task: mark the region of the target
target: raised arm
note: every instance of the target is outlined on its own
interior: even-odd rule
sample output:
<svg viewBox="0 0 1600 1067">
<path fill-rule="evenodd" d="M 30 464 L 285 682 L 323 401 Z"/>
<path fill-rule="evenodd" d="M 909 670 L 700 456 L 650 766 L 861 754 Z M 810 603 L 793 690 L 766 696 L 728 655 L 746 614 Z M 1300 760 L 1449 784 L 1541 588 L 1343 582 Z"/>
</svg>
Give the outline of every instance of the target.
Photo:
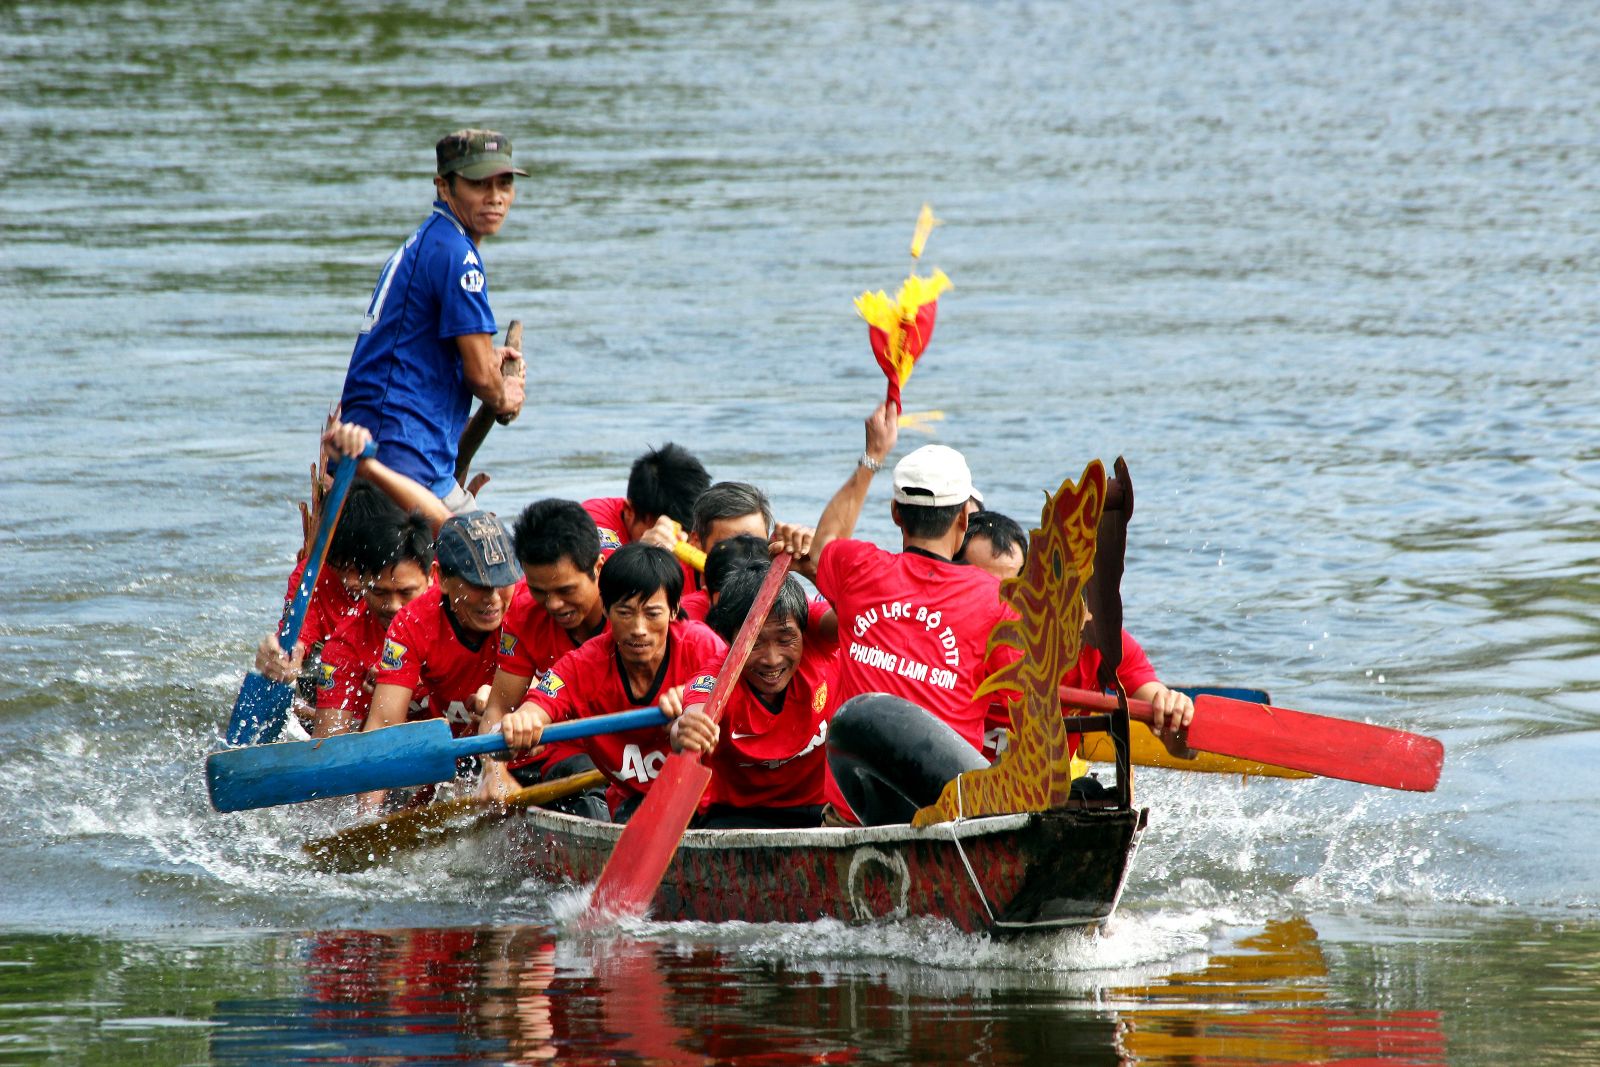
<svg viewBox="0 0 1600 1067">
<path fill-rule="evenodd" d="M 360 460 L 357 469 L 358 475 L 376 486 L 405 511 L 416 511 L 422 514 L 435 535 L 450 513 L 437 496 L 414 479 L 393 470 L 374 458 Z M 361 426 L 334 421 L 323 435 L 323 452 L 331 464 L 341 456 L 359 456 L 371 438 L 370 432 Z"/>
<path fill-rule="evenodd" d="M 878 405 L 865 422 L 865 450 L 849 477 L 826 506 L 819 520 L 810 547 L 810 555 L 819 557 L 824 547 L 834 539 L 851 537 L 857 523 L 875 472 L 882 467 L 898 439 L 898 415 L 893 404 L 885 402 Z"/>
</svg>

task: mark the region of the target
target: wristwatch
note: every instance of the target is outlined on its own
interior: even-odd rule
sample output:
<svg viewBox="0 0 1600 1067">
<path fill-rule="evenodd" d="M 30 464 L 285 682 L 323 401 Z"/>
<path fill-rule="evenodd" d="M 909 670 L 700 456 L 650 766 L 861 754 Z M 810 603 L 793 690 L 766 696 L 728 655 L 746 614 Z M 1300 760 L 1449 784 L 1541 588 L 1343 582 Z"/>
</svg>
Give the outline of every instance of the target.
<svg viewBox="0 0 1600 1067">
<path fill-rule="evenodd" d="M 882 470 L 884 466 L 884 462 L 874 459 L 868 452 L 864 451 L 858 460 L 858 465 L 865 468 L 872 473 L 876 473 Z"/>
</svg>

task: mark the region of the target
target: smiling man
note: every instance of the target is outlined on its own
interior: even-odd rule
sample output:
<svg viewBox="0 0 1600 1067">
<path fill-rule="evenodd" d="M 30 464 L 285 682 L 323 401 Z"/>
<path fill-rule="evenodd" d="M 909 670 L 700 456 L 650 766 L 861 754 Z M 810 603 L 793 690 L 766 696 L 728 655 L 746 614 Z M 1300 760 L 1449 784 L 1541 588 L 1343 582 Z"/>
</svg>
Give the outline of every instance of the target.
<svg viewBox="0 0 1600 1067">
<path fill-rule="evenodd" d="M 680 708 L 683 689 L 709 692 L 716 677 L 706 669 L 726 655 L 727 644 L 704 624 L 675 619 L 682 590 L 682 569 L 669 550 L 637 541 L 619 548 L 600 569 L 599 590 L 609 628 L 558 660 L 527 693 L 527 701 L 501 722 L 508 746 L 518 751 L 537 745 L 545 725 L 574 718 L 589 717 L 659 704 L 670 714 Z M 612 780 L 606 796 L 613 820 L 626 822 L 657 777 L 671 749 L 667 731 L 659 726 L 585 738 L 583 744 L 594 764 Z"/>
<path fill-rule="evenodd" d="M 436 146 L 437 172 L 432 213 L 384 265 L 376 284 L 351 359 L 340 402 L 344 421 L 368 428 L 378 446 L 378 458 L 392 469 L 423 484 L 456 513 L 476 506 L 454 477 L 460 439 L 474 395 L 503 417 L 519 414 L 524 398 L 523 380 L 515 373 L 502 373 L 504 360 L 518 367 L 516 350 L 494 345 L 497 326 L 489 304 L 482 240 L 499 232 L 515 198 L 514 176 L 527 174 L 513 165 L 511 141 L 496 131 L 464 128 L 441 139 Z"/>
<path fill-rule="evenodd" d="M 500 721 L 523 702 L 533 681 L 563 657 L 606 629 L 607 621 L 599 590 L 601 559 L 599 530 L 591 516 L 575 501 L 545 498 L 526 507 L 513 526 L 513 540 L 525 579 L 516 587 L 501 629 L 497 666 L 480 731 L 498 730 Z M 549 745 L 539 754 L 509 762 L 491 761 L 486 765 L 485 796 L 501 796 L 519 786 L 581 773 L 595 768 L 581 743 L 575 741 Z M 609 818 L 602 789 L 552 804 L 559 810 L 600 819 Z"/>
<path fill-rule="evenodd" d="M 501 624 L 518 576 L 510 538 L 500 520 L 491 513 L 476 511 L 450 517 L 441 527 L 434 545 L 433 589 L 399 609 L 386 633 L 364 731 L 380 729 L 407 721 L 416 702 L 422 718 L 446 718 L 455 737 L 475 734 L 482 707 L 477 693 L 492 682 L 496 668 Z M 370 811 L 383 801 L 382 793 L 365 795 L 362 808 Z"/>
<path fill-rule="evenodd" d="M 703 713 L 710 694 L 685 692 L 683 713 L 670 730 L 674 748 L 712 753 L 708 762 L 714 772 L 702 828 L 795 828 L 819 825 L 824 801 L 825 751 L 829 712 L 828 689 L 836 674 L 838 642 L 818 625 L 829 606 L 822 602 L 808 602 L 797 578 L 786 577 L 754 643 L 737 686 L 724 708 L 724 732 Z M 729 578 L 707 623 L 731 643 L 756 601 L 770 564 L 763 560 L 749 563 Z"/>
</svg>

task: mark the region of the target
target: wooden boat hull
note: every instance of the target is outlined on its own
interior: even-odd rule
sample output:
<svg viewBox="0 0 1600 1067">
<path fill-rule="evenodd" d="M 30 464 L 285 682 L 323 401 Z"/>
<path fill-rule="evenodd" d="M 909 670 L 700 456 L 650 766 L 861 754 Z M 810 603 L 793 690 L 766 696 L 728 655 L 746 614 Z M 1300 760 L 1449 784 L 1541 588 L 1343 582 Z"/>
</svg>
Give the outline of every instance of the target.
<svg viewBox="0 0 1600 1067">
<path fill-rule="evenodd" d="M 1087 808 L 962 820 L 919 830 L 904 825 L 864 828 L 824 828 L 790 831 L 688 831 L 654 899 L 650 915 L 657 920 L 801 923 L 827 918 L 850 922 L 912 917 L 944 918 L 963 931 L 1006 935 L 1101 923 L 1114 912 L 1147 817 L 1147 809 Z M 623 829 L 542 809 L 528 809 L 512 822 L 511 835 L 532 871 L 547 880 L 570 884 L 594 883 Z"/>
</svg>

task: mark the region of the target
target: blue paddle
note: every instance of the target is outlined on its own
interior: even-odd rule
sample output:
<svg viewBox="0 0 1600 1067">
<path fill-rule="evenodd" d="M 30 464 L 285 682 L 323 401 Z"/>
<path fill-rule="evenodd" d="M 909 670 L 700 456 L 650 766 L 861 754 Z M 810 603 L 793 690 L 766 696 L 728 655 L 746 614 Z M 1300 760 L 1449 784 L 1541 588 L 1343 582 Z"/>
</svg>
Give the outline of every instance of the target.
<svg viewBox="0 0 1600 1067">
<path fill-rule="evenodd" d="M 496 732 L 455 739 L 446 720 L 437 718 L 365 732 L 339 735 L 328 739 L 255 746 L 214 752 L 207 758 L 207 785 L 214 808 L 222 812 L 260 808 L 384 789 L 425 785 L 454 778 L 458 758 L 506 751 L 504 736 Z M 554 724 L 544 728 L 541 744 L 666 724 L 668 718 L 655 706 Z"/>
<path fill-rule="evenodd" d="M 253 669 L 245 677 L 231 715 L 226 736 L 228 745 L 239 746 L 272 742 L 278 737 L 286 722 L 294 691 L 292 684 L 270 680 Z M 280 647 L 286 656 L 291 655 L 299 635 L 327 550 L 328 544 L 356 472 L 357 458 L 343 457 L 336 467 L 333 486 L 323 501 L 321 520 L 292 604 L 280 627 L 278 638 Z M 369 444 L 361 456 L 365 458 L 376 455 L 376 444 Z"/>
</svg>

